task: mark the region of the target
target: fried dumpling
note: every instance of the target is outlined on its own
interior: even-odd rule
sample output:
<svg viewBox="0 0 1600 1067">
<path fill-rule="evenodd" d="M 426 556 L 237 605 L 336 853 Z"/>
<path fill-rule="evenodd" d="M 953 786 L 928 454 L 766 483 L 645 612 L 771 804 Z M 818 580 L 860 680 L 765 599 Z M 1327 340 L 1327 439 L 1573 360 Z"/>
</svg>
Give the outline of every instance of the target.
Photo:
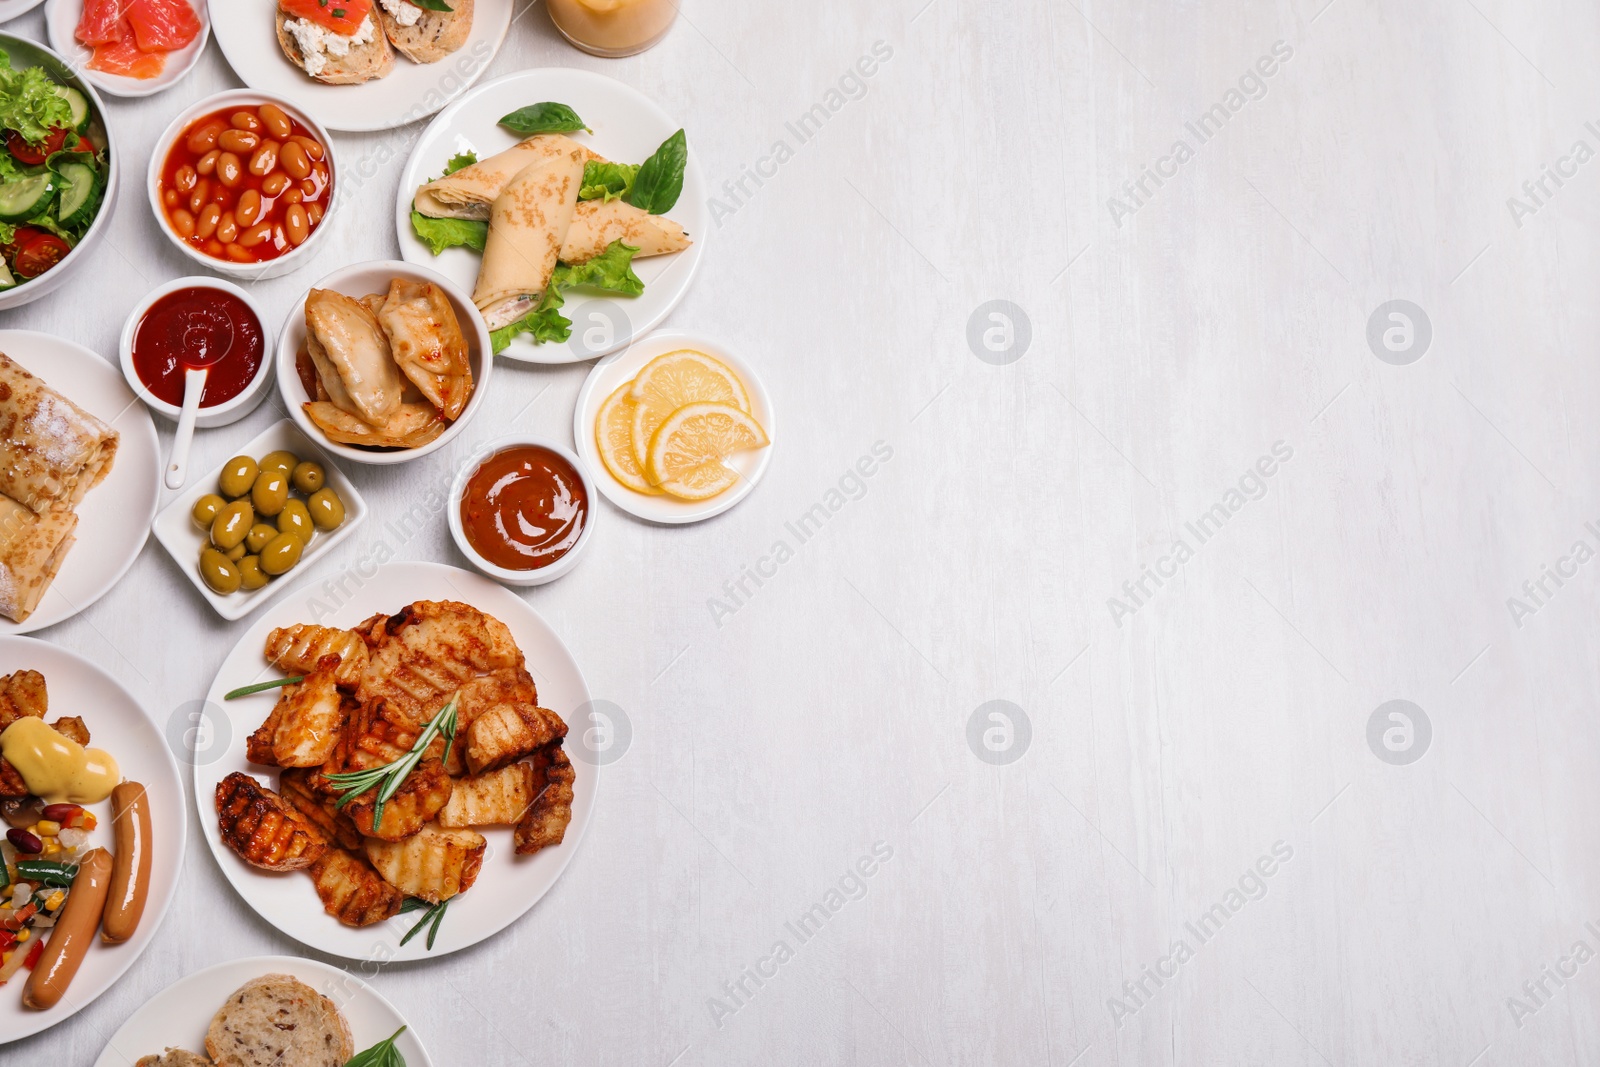
<svg viewBox="0 0 1600 1067">
<path fill-rule="evenodd" d="M 390 353 L 388 339 L 372 312 L 361 302 L 332 290 L 312 289 L 305 302 L 308 350 L 334 405 L 376 428 L 384 428 L 401 404 L 402 377 Z"/>
<path fill-rule="evenodd" d="M 400 403 L 381 426 L 375 426 L 329 402 L 307 402 L 303 407 L 309 419 L 335 443 L 373 447 L 416 448 L 431 442 L 443 432 L 447 426 L 430 403 Z"/>
<path fill-rule="evenodd" d="M 377 317 L 389 340 L 392 355 L 402 372 L 447 420 L 459 418 L 473 387 L 467 346 L 458 318 L 445 292 L 435 283 L 394 278 Z"/>
</svg>

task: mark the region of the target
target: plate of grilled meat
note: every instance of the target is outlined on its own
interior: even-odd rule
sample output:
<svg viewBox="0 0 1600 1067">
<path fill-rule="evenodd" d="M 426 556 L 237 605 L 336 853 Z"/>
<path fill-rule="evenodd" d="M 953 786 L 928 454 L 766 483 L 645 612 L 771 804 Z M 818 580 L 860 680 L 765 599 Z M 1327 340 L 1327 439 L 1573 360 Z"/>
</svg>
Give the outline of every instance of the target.
<svg viewBox="0 0 1600 1067">
<path fill-rule="evenodd" d="M 195 759 L 196 800 L 207 842 L 233 886 L 266 921 L 305 944 L 352 960 L 394 961 L 424 959 L 460 950 L 495 934 L 527 912 L 548 891 L 574 854 L 593 808 L 599 767 L 569 758 L 568 723 L 587 724 L 590 698 L 581 670 L 554 630 L 517 595 L 478 575 L 439 564 L 407 562 L 352 571 L 348 581 L 316 583 L 288 595 L 253 626 L 225 660 L 206 698 L 208 748 Z"/>
</svg>

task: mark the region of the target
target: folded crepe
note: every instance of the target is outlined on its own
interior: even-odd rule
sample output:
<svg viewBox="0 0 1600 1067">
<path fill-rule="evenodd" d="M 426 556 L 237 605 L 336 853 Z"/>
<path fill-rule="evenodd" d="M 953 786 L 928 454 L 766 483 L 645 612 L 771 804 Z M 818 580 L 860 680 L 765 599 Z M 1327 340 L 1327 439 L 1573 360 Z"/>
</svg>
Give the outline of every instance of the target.
<svg viewBox="0 0 1600 1067">
<path fill-rule="evenodd" d="M 681 226 L 669 218 L 650 214 L 642 209 L 619 200 L 588 200 L 577 205 L 558 257 L 561 262 L 576 265 L 600 255 L 609 245 L 618 240 L 638 249 L 635 259 L 681 251 L 692 243 Z"/>
<path fill-rule="evenodd" d="M 0 614 L 15 622 L 22 622 L 34 611 L 54 578 L 74 541 L 74 531 L 78 520 L 75 513 L 64 508 L 37 514 L 8 497 L 0 497 Z"/>
<path fill-rule="evenodd" d="M 530 137 L 507 150 L 421 186 L 414 197 L 414 206 L 419 213 L 430 217 L 486 220 L 491 217 L 491 206 L 515 176 L 532 165 L 577 150 L 585 163 L 590 160 L 603 161 L 597 155 L 561 134 L 539 134 Z"/>
<path fill-rule="evenodd" d="M 584 150 L 574 142 L 567 141 L 568 147 L 523 169 L 506 185 L 492 205 L 488 234 L 473 299 L 490 329 L 499 329 L 529 312 L 550 281 L 575 210 L 584 167 Z"/>
<path fill-rule="evenodd" d="M 79 407 L 6 356 L 0 353 L 0 493 L 33 512 L 73 507 L 111 471 L 120 435 L 107 424 Z"/>
</svg>

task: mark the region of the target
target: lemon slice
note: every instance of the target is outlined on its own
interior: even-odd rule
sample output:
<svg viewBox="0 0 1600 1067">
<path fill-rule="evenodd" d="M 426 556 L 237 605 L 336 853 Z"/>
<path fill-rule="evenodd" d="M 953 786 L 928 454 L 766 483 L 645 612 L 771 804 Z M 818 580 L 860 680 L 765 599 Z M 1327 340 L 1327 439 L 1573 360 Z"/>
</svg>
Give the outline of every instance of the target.
<svg viewBox="0 0 1600 1067">
<path fill-rule="evenodd" d="M 654 432 L 673 412 L 686 405 L 703 402 L 726 403 L 748 414 L 751 408 L 747 392 L 739 376 L 723 363 L 701 352 L 685 349 L 667 353 L 650 361 L 635 378 L 630 396 L 636 403 L 633 415 L 632 439 L 636 458 L 641 468 L 645 468 L 648 450 Z"/>
<path fill-rule="evenodd" d="M 658 427 L 651 441 L 645 468 L 647 480 L 669 494 L 683 499 L 704 500 L 725 491 L 740 479 L 740 475 L 724 464 L 724 460 L 735 452 L 766 446 L 770 441 L 761 425 L 746 412 L 729 403 L 691 403 L 672 412 Z"/>
<path fill-rule="evenodd" d="M 649 484 L 638 461 L 632 442 L 634 417 L 636 404 L 629 395 L 634 382 L 628 381 L 614 391 L 602 405 L 596 416 L 595 435 L 597 450 L 606 468 L 616 480 L 631 490 L 650 495 L 659 495 L 660 491 Z"/>
</svg>

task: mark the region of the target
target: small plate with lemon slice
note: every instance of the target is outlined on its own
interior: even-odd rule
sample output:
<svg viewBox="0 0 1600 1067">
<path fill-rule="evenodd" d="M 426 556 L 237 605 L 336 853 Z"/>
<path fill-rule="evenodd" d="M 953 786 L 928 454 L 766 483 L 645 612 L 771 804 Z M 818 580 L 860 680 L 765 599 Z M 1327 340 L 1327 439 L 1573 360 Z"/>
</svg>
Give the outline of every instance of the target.
<svg viewBox="0 0 1600 1067">
<path fill-rule="evenodd" d="M 762 476 L 770 460 L 775 432 L 772 402 L 751 367 L 724 346 L 706 337 L 675 331 L 657 331 L 622 352 L 598 361 L 582 387 L 575 410 L 574 434 L 578 452 L 598 489 L 617 507 L 644 520 L 669 524 L 696 522 L 724 512 L 747 496 Z"/>
</svg>

